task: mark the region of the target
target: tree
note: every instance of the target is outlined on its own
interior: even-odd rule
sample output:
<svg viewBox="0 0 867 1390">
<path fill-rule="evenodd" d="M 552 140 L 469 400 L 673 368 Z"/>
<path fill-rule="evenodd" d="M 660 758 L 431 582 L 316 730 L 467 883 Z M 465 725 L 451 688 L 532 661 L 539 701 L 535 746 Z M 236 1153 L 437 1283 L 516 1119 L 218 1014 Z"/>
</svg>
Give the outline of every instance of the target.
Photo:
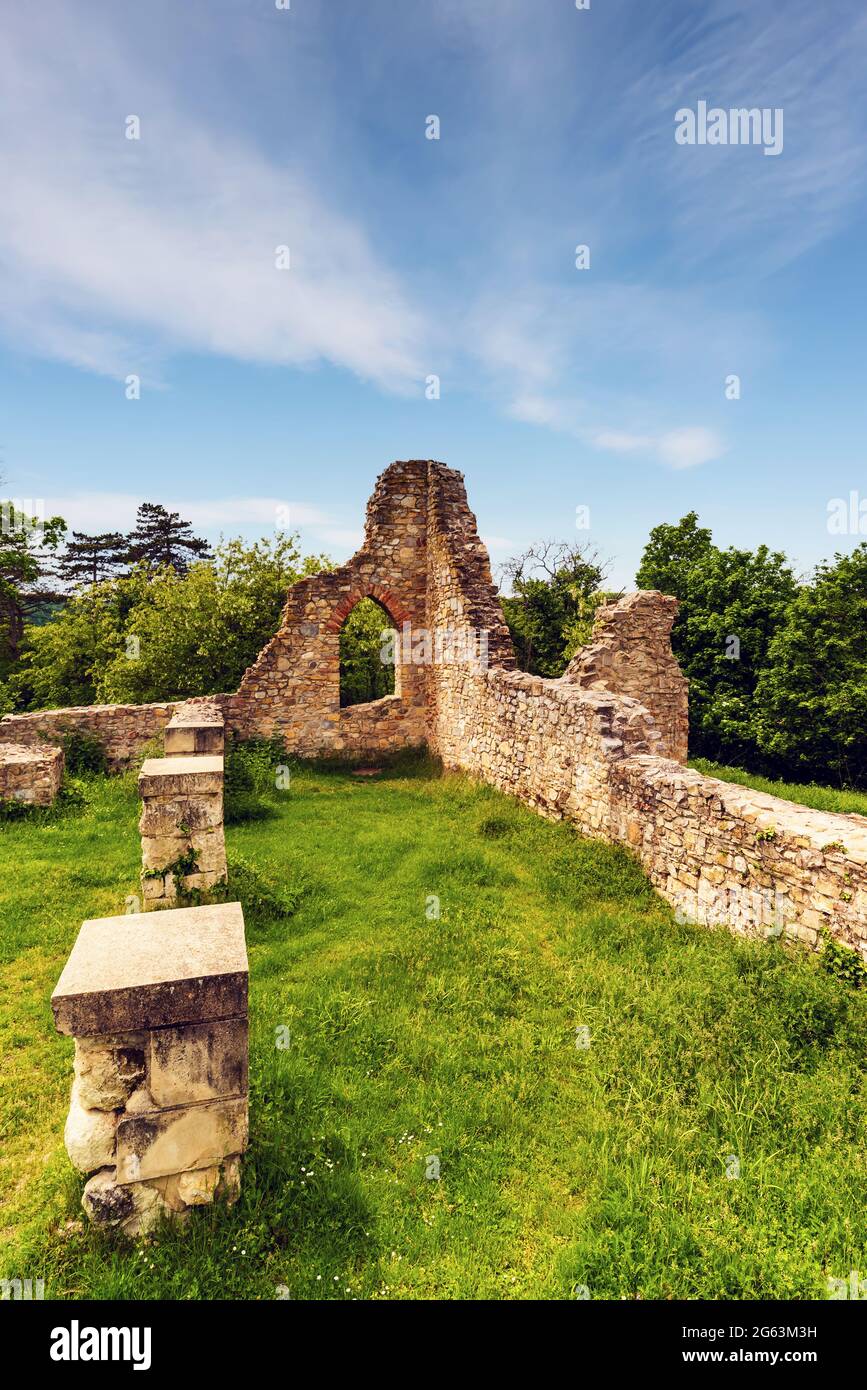
<svg viewBox="0 0 867 1390">
<path fill-rule="evenodd" d="M 829 770 L 841 784 L 867 786 L 867 544 L 860 543 L 850 555 L 836 555 L 834 561 L 817 566 L 812 582 L 800 587 L 769 647 L 768 662 L 756 688 L 756 722 L 759 745 L 767 754 L 788 764 L 798 776 L 825 779 Z"/>
<path fill-rule="evenodd" d="M 512 636 L 519 668 L 545 677 L 556 677 L 562 674 L 575 651 L 589 639 L 596 607 L 608 596 L 600 590 L 608 568 L 598 555 L 585 547 L 550 541 L 536 544 L 502 566 L 503 577 L 513 592 L 500 600 Z"/>
<path fill-rule="evenodd" d="M 203 560 L 210 557 L 210 549 L 206 541 L 193 537 L 191 523 L 181 520 L 179 513 L 169 511 L 160 504 L 144 503 L 138 507 L 136 528 L 129 535 L 126 559 L 129 564 L 144 563 L 151 571 L 168 565 L 179 575 L 185 574 L 192 558 Z"/>
<path fill-rule="evenodd" d="M 340 631 L 339 647 L 340 703 L 344 706 L 373 701 L 394 692 L 394 666 L 383 661 L 382 656 L 383 645 L 382 634 L 393 627 L 392 619 L 380 604 L 369 598 L 363 598 L 357 603 L 348 615 Z"/>
<path fill-rule="evenodd" d="M 61 612 L 41 628 L 28 627 L 19 665 L 7 681 L 7 696 L 19 710 L 100 702 L 148 702 L 237 689 L 244 672 L 278 627 L 287 588 L 302 576 L 330 567 L 326 557 L 301 557 L 297 536 L 283 534 L 248 545 L 237 539 L 220 544 L 212 561 L 195 561 L 184 576 L 167 566 L 151 573 L 143 562 L 128 575 L 96 583 L 71 597 Z"/>
<path fill-rule="evenodd" d="M 653 528 L 636 577 L 637 586 L 676 595 L 681 604 L 672 634 L 672 647 L 689 682 L 690 748 L 693 754 L 755 766 L 766 766 L 758 746 L 755 716 L 755 687 L 768 662 L 768 648 L 797 592 L 797 582 L 784 555 L 760 545 L 755 552 L 730 547 L 723 550 L 713 544 L 711 530 L 699 527 L 696 512 L 690 512 L 675 525 L 665 524 Z"/>
<path fill-rule="evenodd" d="M 65 522 L 58 515 L 45 522 L 36 517 L 29 517 L 10 502 L 1 502 L 0 507 L 0 668 L 8 666 L 17 659 L 24 635 L 25 623 L 45 605 L 62 597 L 46 583 L 52 575 L 52 557 L 65 532 Z"/>
<path fill-rule="evenodd" d="M 71 540 L 67 542 L 66 548 L 58 563 L 57 574 L 61 580 L 76 587 L 83 583 L 94 584 L 110 577 L 126 563 L 129 547 L 122 533 L 103 533 L 94 535 L 73 531 Z"/>
</svg>

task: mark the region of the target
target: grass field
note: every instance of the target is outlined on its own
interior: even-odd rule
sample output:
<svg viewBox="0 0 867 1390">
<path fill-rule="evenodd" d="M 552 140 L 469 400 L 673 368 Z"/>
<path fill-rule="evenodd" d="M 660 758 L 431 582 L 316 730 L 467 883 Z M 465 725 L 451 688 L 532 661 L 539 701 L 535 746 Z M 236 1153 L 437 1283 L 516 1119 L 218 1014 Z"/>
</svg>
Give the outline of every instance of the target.
<svg viewBox="0 0 867 1390">
<path fill-rule="evenodd" d="M 121 912 L 138 870 L 137 799 L 131 779 L 86 782 L 86 808 L 0 827 L 0 996 L 0 1178 L 3 1275 L 46 1279 L 46 1298 L 154 1298 L 465 1299 L 590 1298 L 823 1298 L 827 1279 L 867 1270 L 867 997 L 784 948 L 677 923 L 624 851 L 579 839 L 567 826 L 547 823 L 492 791 L 419 762 L 368 781 L 326 769 L 300 768 L 267 817 L 228 831 L 230 869 L 245 889 L 251 974 L 251 1143 L 238 1205 L 197 1211 L 188 1227 L 132 1244 L 88 1228 L 79 1207 L 82 1182 L 71 1170 L 61 1140 L 71 1078 L 72 1044 L 54 1034 L 48 998 L 83 918 Z M 279 1028 L 288 1028 L 289 1048 L 275 1046 Z"/>
<path fill-rule="evenodd" d="M 705 759 L 691 759 L 689 765 L 704 774 L 729 782 L 744 786 L 818 810 L 830 812 L 867 814 L 867 792 L 850 789 L 839 789 L 813 784 L 798 784 L 775 780 L 752 774 L 735 767 L 718 764 Z"/>
</svg>

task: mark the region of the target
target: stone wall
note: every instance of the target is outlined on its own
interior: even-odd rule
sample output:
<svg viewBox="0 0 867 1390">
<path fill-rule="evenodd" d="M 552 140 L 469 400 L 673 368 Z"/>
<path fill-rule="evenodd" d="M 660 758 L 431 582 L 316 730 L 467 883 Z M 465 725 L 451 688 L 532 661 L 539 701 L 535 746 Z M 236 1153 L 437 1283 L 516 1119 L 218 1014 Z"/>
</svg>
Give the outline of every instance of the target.
<svg viewBox="0 0 867 1390">
<path fill-rule="evenodd" d="M 659 753 L 681 763 L 686 763 L 688 743 L 688 684 L 672 652 L 670 636 L 679 605 L 675 598 L 653 591 L 639 591 L 600 608 L 596 614 L 591 643 L 576 654 L 562 677 L 566 681 L 590 689 L 606 689 L 629 695 L 640 701 L 649 712 L 661 734 Z"/>
<path fill-rule="evenodd" d="M 32 747 L 15 743 L 0 743 L 0 800 L 17 800 L 31 805 L 48 806 L 53 803 L 61 787 L 64 767 L 64 757 L 62 748 L 48 745 Z"/>
<path fill-rule="evenodd" d="M 723 923 L 742 933 L 792 937 L 815 949 L 821 945 L 823 932 L 867 955 L 867 818 L 821 812 L 709 777 L 653 756 L 630 756 L 616 762 L 611 771 L 611 837 L 634 848 L 653 883 L 685 920 L 714 924 Z"/>
<path fill-rule="evenodd" d="M 237 694 L 221 699 L 228 728 L 238 737 L 282 735 L 289 752 L 305 756 L 383 752 L 425 743 L 426 677 L 420 666 L 399 662 L 395 670 L 395 694 L 369 706 L 339 707 L 339 633 L 342 622 L 359 599 L 370 596 L 385 609 L 384 627 L 424 627 L 426 604 L 426 547 L 427 461 L 395 463 L 379 477 L 367 509 L 364 544 L 346 566 L 299 581 L 289 591 L 279 630 L 244 676 Z"/>
<path fill-rule="evenodd" d="M 162 1216 L 183 1221 L 191 1208 L 223 1196 L 231 1202 L 239 1193 L 241 1155 L 247 1146 L 248 970 L 241 905 L 237 903 L 169 911 L 158 916 L 135 914 L 84 922 L 51 1000 L 57 1031 L 75 1038 L 74 1080 L 64 1139 L 74 1168 L 88 1177 L 81 1202 L 91 1221 L 135 1236 L 152 1229 Z"/>
<path fill-rule="evenodd" d="M 140 705 L 95 705 L 4 716 L 0 721 L 0 743 L 17 742 L 32 746 L 60 741 L 65 733 L 79 731 L 96 736 L 104 746 L 110 770 L 116 771 L 126 767 L 148 742 L 160 736 L 180 702 L 169 702 Z"/>
<path fill-rule="evenodd" d="M 670 650 L 670 633 L 677 606 L 674 598 L 642 591 L 600 609 L 589 646 L 578 653 L 561 680 L 545 680 L 513 671 L 498 630 L 488 671 L 444 666 L 431 670 L 429 741 L 448 767 L 471 772 L 548 816 L 571 819 L 583 832 L 627 845 L 637 854 L 658 890 L 685 919 L 723 923 L 746 934 L 785 934 L 816 949 L 824 932 L 867 955 L 867 819 L 818 812 L 686 770 L 687 686 Z M 446 506 L 430 507 L 428 533 L 428 612 L 434 622 L 460 613 L 469 624 L 493 620 L 487 563 L 457 474 L 442 480 Z"/>
<path fill-rule="evenodd" d="M 599 610 L 590 645 L 577 654 L 561 680 L 542 680 L 516 671 L 511 642 L 460 474 L 433 460 L 395 462 L 380 476 L 368 505 L 363 546 L 346 566 L 295 583 L 287 595 L 279 629 L 246 673 L 237 692 L 207 697 L 230 737 L 279 736 L 295 755 L 371 756 L 427 743 L 448 765 L 478 775 L 546 815 L 571 818 L 586 833 L 627 843 L 639 854 L 660 891 L 679 909 L 705 921 L 708 903 L 728 894 L 737 929 L 764 931 L 764 915 L 754 907 L 769 891 L 790 906 L 792 920 L 785 930 L 816 946 L 822 925 L 837 939 L 865 947 L 867 908 L 861 885 L 867 854 L 863 825 L 841 816 L 825 816 L 819 826 L 814 812 L 686 772 L 688 687 L 669 646 L 677 601 L 654 591 L 632 594 Z M 7 717 L 0 722 L 0 738 L 33 745 L 69 727 L 84 728 L 104 739 L 113 765 L 122 766 L 145 742 L 170 724 L 167 751 L 182 754 L 192 736 L 182 702 L 159 705 L 102 707 Z M 425 636 L 433 656 L 398 650 L 395 694 L 369 704 L 339 708 L 339 631 L 353 605 L 365 596 L 380 602 L 392 627 Z M 437 656 L 439 633 L 460 633 L 477 660 Z M 143 833 L 158 840 L 173 814 L 170 796 Z M 201 752 L 214 731 L 200 730 Z M 154 868 L 164 862 L 153 848 Z"/>
</svg>

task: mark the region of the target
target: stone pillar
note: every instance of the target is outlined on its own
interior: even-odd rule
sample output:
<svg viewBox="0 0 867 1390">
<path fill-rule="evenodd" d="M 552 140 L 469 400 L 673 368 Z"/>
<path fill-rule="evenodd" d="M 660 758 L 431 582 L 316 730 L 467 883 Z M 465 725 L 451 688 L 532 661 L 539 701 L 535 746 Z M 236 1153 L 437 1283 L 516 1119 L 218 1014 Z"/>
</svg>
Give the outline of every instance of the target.
<svg viewBox="0 0 867 1390">
<path fill-rule="evenodd" d="M 146 909 L 174 907 L 180 894 L 196 890 L 205 891 L 226 880 L 227 872 L 223 822 L 223 757 L 208 755 L 181 755 L 158 759 L 148 759 L 143 764 L 138 781 L 143 808 L 139 826 L 142 837 L 142 895 Z"/>
<path fill-rule="evenodd" d="M 241 1156 L 248 1142 L 248 969 L 241 904 L 234 903 L 171 910 L 158 915 L 135 914 L 85 921 L 51 999 L 57 1031 L 75 1038 L 74 1083 L 64 1139 L 73 1166 L 89 1177 L 81 1202 L 92 1221 L 136 1236 L 152 1228 L 162 1215 L 184 1221 L 191 1207 L 206 1204 L 221 1196 L 232 1202 L 239 1193 Z"/>
<path fill-rule="evenodd" d="M 224 751 L 224 720 L 218 706 L 210 702 L 203 700 L 185 703 L 176 710 L 164 731 L 164 751 L 166 757 L 190 755 L 222 755 Z"/>
</svg>

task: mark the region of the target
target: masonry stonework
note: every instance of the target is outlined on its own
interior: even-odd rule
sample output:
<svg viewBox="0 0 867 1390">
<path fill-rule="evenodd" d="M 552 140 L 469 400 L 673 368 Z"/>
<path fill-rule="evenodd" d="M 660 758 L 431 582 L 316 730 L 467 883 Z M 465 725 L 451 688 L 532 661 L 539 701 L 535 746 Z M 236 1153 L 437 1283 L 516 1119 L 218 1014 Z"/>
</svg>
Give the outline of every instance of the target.
<svg viewBox="0 0 867 1390">
<path fill-rule="evenodd" d="M 460 474 L 433 460 L 393 463 L 379 478 L 368 506 L 362 548 L 341 568 L 300 580 L 288 592 L 279 629 L 244 676 L 238 691 L 206 697 L 223 718 L 227 737 L 278 736 L 292 755 L 371 757 L 426 743 L 450 767 L 477 775 L 547 816 L 570 819 L 585 833 L 625 844 L 639 857 L 659 890 L 679 911 L 701 922 L 720 917 L 739 931 L 766 933 L 768 900 L 787 933 L 815 948 L 824 932 L 867 953 L 867 824 L 858 818 L 824 815 L 684 769 L 687 751 L 687 684 L 671 652 L 670 636 L 677 600 L 655 592 L 633 593 L 599 610 L 591 640 L 557 681 L 517 672 L 511 642 Z M 72 726 L 103 737 L 113 766 L 121 766 L 167 725 L 167 763 L 202 754 L 217 724 L 192 735 L 180 702 L 53 711 L 0 719 L 0 740 L 33 746 Z M 418 661 L 399 643 L 394 694 L 366 705 L 339 707 L 339 636 L 341 624 L 363 596 L 379 602 L 392 628 L 426 634 L 428 655 Z M 154 840 L 169 835 L 196 798 L 156 789 L 162 774 L 147 766 L 142 835 Z M 461 633 L 465 652 L 476 650 L 484 659 L 440 659 L 436 635 Z M 213 814 L 204 808 L 201 829 L 217 830 Z M 162 847 L 152 846 L 147 855 L 160 868 Z"/>
<path fill-rule="evenodd" d="M 0 744 L 0 800 L 16 800 L 30 805 L 46 807 L 52 804 L 61 788 L 64 765 L 64 756 L 61 747 L 48 745 L 31 746 L 9 742 Z"/>
<path fill-rule="evenodd" d="M 134 1236 L 150 1231 L 162 1217 L 183 1222 L 192 1208 L 222 1197 L 233 1202 L 240 1190 L 241 1156 L 247 1146 L 248 970 L 241 905 L 235 903 L 167 911 L 157 918 L 136 913 L 84 923 L 52 997 L 56 1029 L 75 1039 L 74 1080 L 64 1139 L 71 1162 L 87 1178 L 81 1203 L 92 1222 Z"/>
</svg>

